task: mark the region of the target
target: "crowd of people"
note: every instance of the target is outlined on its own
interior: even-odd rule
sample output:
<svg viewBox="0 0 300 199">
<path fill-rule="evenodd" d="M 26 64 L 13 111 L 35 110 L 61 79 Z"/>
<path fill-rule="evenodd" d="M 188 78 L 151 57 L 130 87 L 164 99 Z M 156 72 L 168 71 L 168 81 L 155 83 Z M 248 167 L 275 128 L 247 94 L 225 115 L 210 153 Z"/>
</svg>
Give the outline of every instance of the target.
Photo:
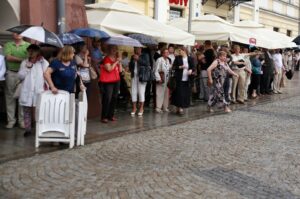
<svg viewBox="0 0 300 199">
<path fill-rule="evenodd" d="M 135 47 L 132 53 L 124 52 L 120 53 L 116 45 L 106 45 L 99 40 L 93 38 L 91 49 L 84 43 L 74 46 L 66 45 L 61 49 L 54 50 L 48 57 L 43 51 L 41 46 L 24 41 L 20 35 L 13 33 L 13 41 L 4 44 L 4 56 L 0 55 L 0 87 L 4 88 L 7 118 L 6 128 L 13 128 L 17 122 L 21 128 L 25 128 L 24 136 L 30 135 L 32 131 L 32 120 L 38 94 L 49 89 L 55 94 L 60 90 L 75 93 L 85 90 L 88 97 L 100 91 L 102 107 L 101 122 L 106 123 L 117 120 L 115 112 L 119 95 L 125 95 L 125 99 L 133 104 L 129 115 L 142 117 L 144 113 L 144 107 L 151 105 L 156 113 L 173 112 L 179 115 L 185 115 L 184 109 L 189 107 L 194 99 L 202 100 L 207 106 L 209 112 L 214 112 L 214 106 L 223 108 L 225 112 L 231 112 L 229 106 L 233 103 L 244 104 L 246 100 L 254 99 L 261 95 L 282 94 L 282 88 L 287 84 L 286 75 L 287 71 L 299 70 L 299 52 L 292 49 L 282 49 L 271 50 L 235 44 L 230 46 L 226 44 L 218 45 L 207 40 L 201 45 L 193 47 L 190 52 L 187 47 L 161 43 L 155 47 L 151 46 L 146 48 Z M 93 80 L 99 82 L 99 91 L 90 90 L 90 85 Z"/>
</svg>

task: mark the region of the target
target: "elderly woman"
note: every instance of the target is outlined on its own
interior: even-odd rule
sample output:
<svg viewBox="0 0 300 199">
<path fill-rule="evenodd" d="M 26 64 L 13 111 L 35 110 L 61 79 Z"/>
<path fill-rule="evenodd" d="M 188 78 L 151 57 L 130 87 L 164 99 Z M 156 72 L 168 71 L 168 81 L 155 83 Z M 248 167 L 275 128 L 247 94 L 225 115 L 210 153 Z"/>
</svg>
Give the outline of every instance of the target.
<svg viewBox="0 0 300 199">
<path fill-rule="evenodd" d="M 209 112 L 213 112 L 213 111 L 212 107 L 218 103 L 222 104 L 223 107 L 225 112 L 232 112 L 229 108 L 229 102 L 226 101 L 224 93 L 224 81 L 227 74 L 227 72 L 236 77 L 239 77 L 236 73 L 231 70 L 227 63 L 227 56 L 226 52 L 222 51 L 218 51 L 217 59 L 211 64 L 207 70 L 208 78 L 208 85 L 212 87 L 208 102 L 208 108 Z"/>
<path fill-rule="evenodd" d="M 89 51 L 86 44 L 81 44 L 83 45 L 79 46 L 79 51 L 75 56 L 75 60 L 78 67 L 77 69 L 81 79 L 83 83 L 87 90 L 87 96 L 89 97 L 90 88 L 91 80 L 90 69 L 88 68 L 92 67 L 91 64 L 91 59 L 89 56 Z"/>
<path fill-rule="evenodd" d="M 103 60 L 102 64 L 100 66 L 100 74 L 99 85 L 102 95 L 102 117 L 101 122 L 104 123 L 108 123 L 109 119 L 111 121 L 115 121 L 117 120 L 114 116 L 115 107 L 118 95 L 119 88 L 120 84 L 120 72 L 122 72 L 122 69 L 121 58 L 118 53 L 118 49 L 117 46 L 113 45 L 109 45 L 107 48 L 107 55 Z"/>
<path fill-rule="evenodd" d="M 169 104 L 169 90 L 167 86 L 167 84 L 169 77 L 169 73 L 172 66 L 171 65 L 171 59 L 167 56 L 169 56 L 169 52 L 167 48 L 161 49 L 162 57 L 158 58 L 155 65 L 155 69 L 156 89 L 156 111 L 157 113 L 161 113 L 162 111 L 169 112 L 168 108 Z"/>
<path fill-rule="evenodd" d="M 139 79 L 139 72 L 142 66 L 143 67 L 150 67 L 150 59 L 148 55 L 146 54 L 142 54 L 142 48 L 138 47 L 135 47 L 134 50 L 134 55 L 133 55 L 129 64 L 129 68 L 131 75 L 131 80 L 132 78 L 131 85 L 131 95 L 132 99 L 133 107 L 131 114 L 133 116 L 135 115 L 137 108 L 137 98 L 139 101 L 139 109 L 138 116 L 143 116 L 144 109 L 145 95 L 145 91 L 147 83 L 148 82 L 141 82 Z"/>
<path fill-rule="evenodd" d="M 41 55 L 40 47 L 32 43 L 27 49 L 28 55 L 28 59 L 25 59 L 21 64 L 20 69 L 18 73 L 19 78 L 22 82 L 19 100 L 20 105 L 23 106 L 24 114 L 24 121 L 25 131 L 24 136 L 28 136 L 32 133 L 31 131 L 32 115 L 33 109 L 36 105 L 37 96 L 46 89 L 44 88 L 45 84 L 44 75 L 43 75 L 47 68 L 49 64 Z"/>
<path fill-rule="evenodd" d="M 188 52 L 186 48 L 184 47 L 180 47 L 179 50 L 179 54 L 175 59 L 173 65 L 173 69 L 175 70 L 176 86 L 175 90 L 172 92 L 171 97 L 171 104 L 177 107 L 177 111 L 176 112 L 181 115 L 183 115 L 184 114 L 183 109 L 189 107 L 190 103 L 191 90 L 189 81 L 191 76 L 194 69 L 194 61 L 192 57 L 188 56 Z"/>
<path fill-rule="evenodd" d="M 74 60 L 74 55 L 75 51 L 73 47 L 69 46 L 64 46 L 58 55 L 58 58 L 53 60 L 50 64 L 45 73 L 45 79 L 46 79 L 53 94 L 59 93 L 58 92 L 58 90 L 62 90 L 66 91 L 70 93 L 74 93 L 75 91 L 75 81 L 77 74 L 76 66 L 76 62 Z"/>
</svg>

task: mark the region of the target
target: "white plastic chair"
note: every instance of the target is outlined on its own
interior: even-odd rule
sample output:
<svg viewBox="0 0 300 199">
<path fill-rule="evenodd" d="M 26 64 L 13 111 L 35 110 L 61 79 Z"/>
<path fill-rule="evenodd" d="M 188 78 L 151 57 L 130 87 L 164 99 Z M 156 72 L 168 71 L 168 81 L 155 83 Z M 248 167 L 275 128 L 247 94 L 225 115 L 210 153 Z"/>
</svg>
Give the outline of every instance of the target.
<svg viewBox="0 0 300 199">
<path fill-rule="evenodd" d="M 58 94 L 54 94 L 50 91 L 46 91 L 39 95 L 36 108 L 36 141 L 35 145 L 37 149 L 41 142 L 65 142 L 69 143 L 69 147 L 73 148 L 74 144 L 75 118 L 75 98 L 74 94 L 69 94 L 68 92 L 59 90 Z"/>
<path fill-rule="evenodd" d="M 76 145 L 79 146 L 83 146 L 86 133 L 87 121 L 88 103 L 86 93 L 85 91 L 79 93 L 78 100 L 76 104 L 76 138 L 77 140 Z"/>
</svg>

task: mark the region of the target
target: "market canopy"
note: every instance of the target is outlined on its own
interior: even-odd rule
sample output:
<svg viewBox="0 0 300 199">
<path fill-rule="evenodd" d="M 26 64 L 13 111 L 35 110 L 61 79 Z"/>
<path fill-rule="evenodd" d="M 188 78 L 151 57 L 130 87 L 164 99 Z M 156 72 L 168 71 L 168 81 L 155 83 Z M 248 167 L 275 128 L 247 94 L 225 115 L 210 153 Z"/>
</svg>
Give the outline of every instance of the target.
<svg viewBox="0 0 300 199">
<path fill-rule="evenodd" d="M 177 28 L 162 23 L 149 17 L 142 14 L 136 9 L 132 7 L 125 3 L 114 1 L 110 2 L 101 3 L 86 5 L 86 7 L 91 9 L 87 9 L 87 15 L 89 27 L 99 29 L 105 31 L 109 34 L 114 35 L 118 34 L 139 33 L 154 37 L 158 42 L 170 43 L 184 45 L 194 45 L 195 41 L 195 36 Z"/>
<path fill-rule="evenodd" d="M 262 39 L 258 41 L 257 45 L 263 47 L 270 48 L 268 49 L 284 48 L 288 48 L 297 47 L 297 46 L 293 41 L 292 43 L 293 38 L 286 36 L 286 35 L 266 28 L 261 24 L 260 24 L 253 21 L 244 20 L 246 21 L 241 21 L 234 24 L 233 23 L 234 26 L 247 31 L 251 34 L 254 35 L 259 35 Z"/>
<path fill-rule="evenodd" d="M 195 35 L 196 36 L 196 40 L 209 40 L 224 41 L 228 41 L 228 40 L 245 44 L 250 44 L 250 39 L 254 39 L 258 40 L 257 35 L 252 35 L 247 32 L 247 31 L 234 27 L 228 22 L 214 15 L 203 15 L 196 19 L 192 20 L 191 29 L 191 33 Z M 188 20 L 183 18 L 180 18 L 170 21 L 170 25 L 181 29 L 186 31 L 188 28 Z"/>
</svg>

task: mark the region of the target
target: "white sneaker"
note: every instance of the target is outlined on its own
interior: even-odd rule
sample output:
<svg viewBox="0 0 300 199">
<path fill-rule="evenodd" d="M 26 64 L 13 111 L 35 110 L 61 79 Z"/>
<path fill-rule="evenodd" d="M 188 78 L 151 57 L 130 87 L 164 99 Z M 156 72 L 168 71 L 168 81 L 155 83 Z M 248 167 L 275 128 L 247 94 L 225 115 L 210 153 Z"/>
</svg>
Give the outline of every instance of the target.
<svg viewBox="0 0 300 199">
<path fill-rule="evenodd" d="M 158 108 L 156 108 L 155 111 L 157 113 L 162 113 L 162 110 Z"/>
<path fill-rule="evenodd" d="M 13 122 L 9 122 L 5 127 L 5 128 L 10 129 L 14 127 L 15 123 Z"/>
<path fill-rule="evenodd" d="M 24 122 L 20 122 L 19 124 L 19 128 L 24 129 L 25 129 L 25 127 Z"/>
<path fill-rule="evenodd" d="M 164 109 L 163 112 L 169 113 L 171 111 L 168 109 Z"/>
</svg>

